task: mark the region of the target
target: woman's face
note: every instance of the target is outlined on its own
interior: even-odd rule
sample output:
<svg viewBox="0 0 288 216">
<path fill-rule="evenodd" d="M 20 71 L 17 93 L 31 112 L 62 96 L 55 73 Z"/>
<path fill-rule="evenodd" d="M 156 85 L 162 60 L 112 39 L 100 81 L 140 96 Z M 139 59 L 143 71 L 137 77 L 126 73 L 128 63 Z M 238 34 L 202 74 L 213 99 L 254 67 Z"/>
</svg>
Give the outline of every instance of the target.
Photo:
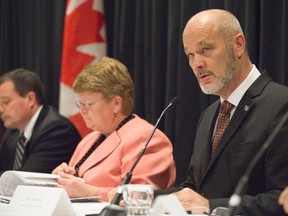
<svg viewBox="0 0 288 216">
<path fill-rule="evenodd" d="M 114 100 L 109 100 L 105 99 L 103 95 L 101 93 L 89 92 L 83 92 L 77 94 L 77 106 L 79 107 L 80 111 L 81 114 L 85 122 L 87 127 L 95 131 L 98 131 L 106 135 L 110 133 L 111 129 L 113 126 L 113 122 L 115 117 L 114 114 Z"/>
</svg>

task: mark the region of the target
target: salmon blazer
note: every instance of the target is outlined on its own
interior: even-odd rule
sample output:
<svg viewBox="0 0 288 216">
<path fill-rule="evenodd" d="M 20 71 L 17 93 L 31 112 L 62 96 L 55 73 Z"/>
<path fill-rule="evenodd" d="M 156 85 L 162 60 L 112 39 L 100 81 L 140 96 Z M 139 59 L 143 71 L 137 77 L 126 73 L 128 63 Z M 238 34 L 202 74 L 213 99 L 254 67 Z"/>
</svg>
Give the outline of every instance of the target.
<svg viewBox="0 0 288 216">
<path fill-rule="evenodd" d="M 128 122 L 118 130 L 109 135 L 87 159 L 80 167 L 79 172 L 79 176 L 83 178 L 89 184 L 99 187 L 99 194 L 103 200 L 107 200 L 107 192 L 111 189 L 118 186 L 126 174 L 131 168 L 146 142 L 154 127 L 154 126 L 136 115 L 133 119 Z M 130 183 L 135 184 L 153 184 L 155 189 L 166 188 L 170 187 L 174 184 L 176 175 L 175 165 L 173 157 L 173 145 L 164 133 L 157 129 L 149 144 L 143 156 L 137 165 L 133 172 L 132 178 Z M 87 135 L 78 145 L 70 161 L 69 165 L 74 166 L 78 163 L 89 149 L 99 137 L 100 133 L 96 131 Z"/>
</svg>

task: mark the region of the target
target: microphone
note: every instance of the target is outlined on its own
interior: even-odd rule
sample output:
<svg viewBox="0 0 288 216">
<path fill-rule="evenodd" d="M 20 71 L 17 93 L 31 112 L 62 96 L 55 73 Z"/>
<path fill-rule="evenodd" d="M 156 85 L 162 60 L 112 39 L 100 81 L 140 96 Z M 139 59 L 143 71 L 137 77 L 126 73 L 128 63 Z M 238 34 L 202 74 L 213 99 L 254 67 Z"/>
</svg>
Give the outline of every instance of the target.
<svg viewBox="0 0 288 216">
<path fill-rule="evenodd" d="M 233 195 L 230 197 L 228 205 L 228 214 L 226 215 L 230 216 L 234 215 L 238 207 L 240 206 L 241 202 L 241 197 L 243 194 L 243 190 L 247 183 L 253 169 L 260 158 L 265 152 L 281 129 L 287 120 L 288 118 L 288 111 L 281 119 L 266 141 L 261 147 L 252 160 L 249 164 L 247 168 L 236 186 L 236 188 Z"/>
<path fill-rule="evenodd" d="M 162 117 L 168 109 L 175 106 L 180 100 L 181 99 L 177 96 L 173 98 L 172 98 L 169 103 L 163 111 L 155 124 L 153 129 L 147 141 L 146 142 L 137 158 L 129 172 L 126 174 L 120 185 L 114 198 L 111 202 L 109 206 L 105 207 L 100 213 L 99 216 L 114 216 L 120 213 L 125 211 L 125 209 L 120 206 L 118 206 L 122 197 L 122 196 L 124 185 L 129 183 L 131 179 L 133 171 L 142 157 L 150 141 L 153 136 Z"/>
</svg>

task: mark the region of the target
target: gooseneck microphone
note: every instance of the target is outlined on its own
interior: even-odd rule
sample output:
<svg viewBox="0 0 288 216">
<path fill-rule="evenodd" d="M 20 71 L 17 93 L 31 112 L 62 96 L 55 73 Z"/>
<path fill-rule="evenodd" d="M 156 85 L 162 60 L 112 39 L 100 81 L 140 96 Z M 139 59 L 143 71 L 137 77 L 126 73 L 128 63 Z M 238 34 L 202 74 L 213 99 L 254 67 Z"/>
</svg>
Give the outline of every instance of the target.
<svg viewBox="0 0 288 216">
<path fill-rule="evenodd" d="M 281 119 L 266 141 L 261 147 L 248 166 L 244 173 L 240 179 L 232 196 L 230 197 L 228 205 L 229 205 L 228 210 L 228 216 L 230 216 L 234 215 L 237 209 L 240 205 L 242 200 L 243 190 L 246 185 L 248 181 L 252 171 L 258 161 L 265 152 L 272 142 L 283 126 L 288 119 L 288 111 Z"/>
<path fill-rule="evenodd" d="M 153 129 L 147 141 L 143 147 L 141 151 L 133 165 L 129 172 L 126 174 L 120 185 L 114 198 L 111 202 L 110 205 L 104 208 L 99 215 L 102 216 L 114 216 L 120 213 L 125 210 L 119 206 L 118 206 L 122 197 L 123 189 L 124 185 L 129 183 L 131 179 L 133 172 L 133 171 L 143 155 L 150 141 L 153 136 L 162 117 L 169 108 L 175 106 L 180 100 L 181 99 L 177 96 L 173 98 L 172 98 L 169 103 L 163 111 L 155 124 Z"/>
<path fill-rule="evenodd" d="M 114 198 L 111 202 L 111 204 L 114 204 L 118 205 L 122 197 L 123 187 L 124 184 L 128 184 L 130 182 L 132 175 L 134 169 L 143 155 L 150 141 L 153 136 L 162 117 L 167 110 L 171 107 L 172 107 L 178 103 L 180 99 L 178 98 L 180 97 L 173 97 L 170 102 L 167 106 L 162 112 L 155 125 L 153 130 L 150 135 L 146 143 L 143 147 L 141 151 L 133 165 L 131 169 L 126 175 L 123 180 L 117 191 L 117 193 Z"/>
</svg>

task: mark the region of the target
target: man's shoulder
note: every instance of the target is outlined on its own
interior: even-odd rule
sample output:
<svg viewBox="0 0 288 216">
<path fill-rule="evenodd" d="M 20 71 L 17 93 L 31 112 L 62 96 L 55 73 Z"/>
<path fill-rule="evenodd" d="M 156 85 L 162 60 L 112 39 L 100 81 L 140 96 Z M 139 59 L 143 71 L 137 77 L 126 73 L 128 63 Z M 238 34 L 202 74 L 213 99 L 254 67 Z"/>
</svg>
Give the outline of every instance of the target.
<svg viewBox="0 0 288 216">
<path fill-rule="evenodd" d="M 288 95 L 288 86 L 285 85 L 281 83 L 277 82 L 272 79 L 267 71 L 266 71 L 261 74 L 261 75 L 255 82 L 251 87 L 250 89 L 257 89 L 257 87 L 260 87 L 261 93 L 264 92 L 265 93 L 269 92 L 274 94 L 277 93 L 277 95 Z M 263 87 L 263 91 L 262 90 Z"/>
<path fill-rule="evenodd" d="M 44 106 L 39 115 L 35 125 L 33 131 L 38 133 L 41 131 L 54 131 L 55 133 L 55 129 L 62 131 L 65 131 L 65 133 L 72 133 L 76 135 L 76 134 L 80 136 L 75 126 L 65 117 L 59 114 L 59 113 L 56 109 L 51 106 Z"/>
<path fill-rule="evenodd" d="M 53 123 L 58 122 L 64 124 L 72 125 L 72 123 L 65 117 L 60 114 L 56 109 L 51 106 L 44 106 L 39 115 L 38 119 L 40 122 Z"/>
</svg>

